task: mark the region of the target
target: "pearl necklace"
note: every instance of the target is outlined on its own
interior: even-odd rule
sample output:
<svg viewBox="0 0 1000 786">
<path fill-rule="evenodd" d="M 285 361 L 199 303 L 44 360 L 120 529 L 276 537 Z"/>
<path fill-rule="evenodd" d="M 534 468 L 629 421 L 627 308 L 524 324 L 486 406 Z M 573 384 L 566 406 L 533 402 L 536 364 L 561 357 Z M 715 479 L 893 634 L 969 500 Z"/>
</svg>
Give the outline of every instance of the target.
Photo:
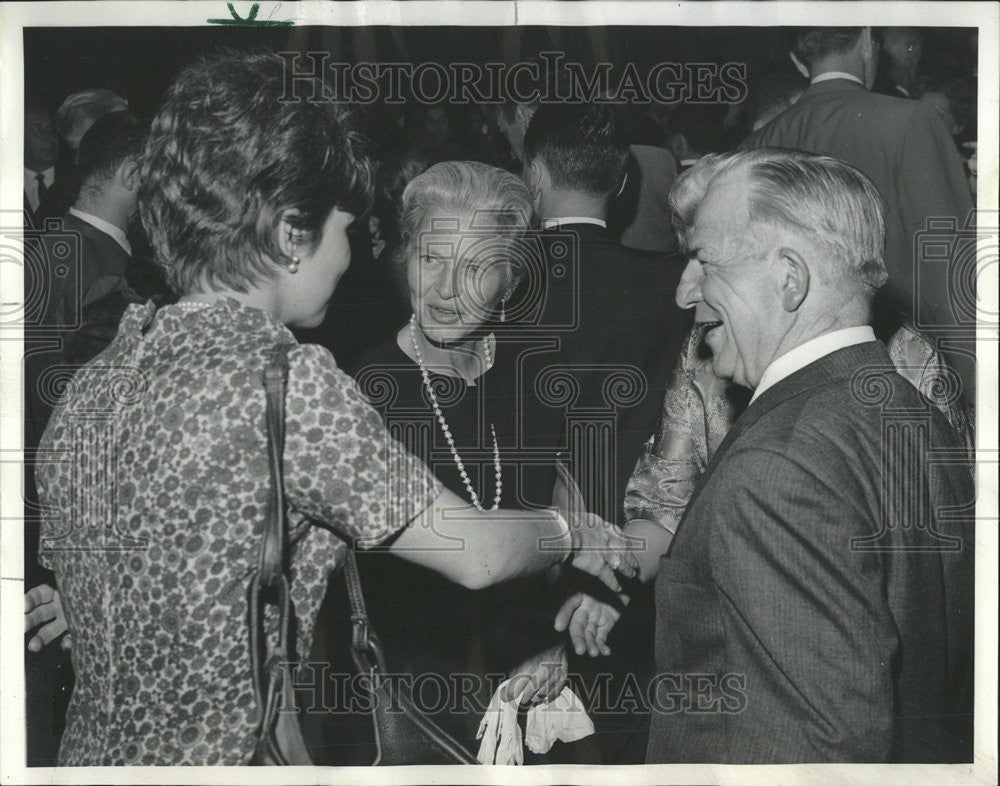
<svg viewBox="0 0 1000 786">
<path fill-rule="evenodd" d="M 409 330 L 412 344 L 418 365 L 420 369 L 424 386 L 432 405 L 433 410 L 450 449 L 454 461 L 474 507 L 480 511 L 484 510 L 479 497 L 473 488 L 461 459 L 458 453 L 451 433 L 437 400 L 417 341 L 416 330 L 416 316 L 412 315 Z M 498 510 L 501 501 L 502 491 L 502 476 L 499 449 L 494 426 L 491 422 L 491 432 L 493 444 L 493 455 L 495 474 L 495 493 L 491 510 Z M 489 346 L 488 340 L 484 338 L 483 343 L 484 358 L 488 369 L 492 367 L 493 361 Z"/>
<path fill-rule="evenodd" d="M 212 306 L 212 303 L 201 301 L 179 301 L 171 305 L 181 310 L 191 312 L 198 311 Z"/>
</svg>

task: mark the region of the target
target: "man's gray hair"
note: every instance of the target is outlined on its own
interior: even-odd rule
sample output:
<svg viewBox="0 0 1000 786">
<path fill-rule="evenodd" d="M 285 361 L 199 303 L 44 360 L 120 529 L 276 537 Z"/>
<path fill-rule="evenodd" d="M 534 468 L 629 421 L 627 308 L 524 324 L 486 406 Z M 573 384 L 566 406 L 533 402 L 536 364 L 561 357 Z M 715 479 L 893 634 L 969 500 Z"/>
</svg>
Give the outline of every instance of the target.
<svg viewBox="0 0 1000 786">
<path fill-rule="evenodd" d="M 766 149 L 705 156 L 679 177 L 672 187 L 669 198 L 680 242 L 684 245 L 698 207 L 712 182 L 725 173 L 745 170 L 749 183 L 748 205 L 750 223 L 775 226 L 797 233 L 827 252 L 834 281 L 845 277 L 863 285 L 873 292 L 885 283 L 887 276 L 884 260 L 885 236 L 885 202 L 874 183 L 862 172 L 839 159 L 792 150 Z"/>
</svg>

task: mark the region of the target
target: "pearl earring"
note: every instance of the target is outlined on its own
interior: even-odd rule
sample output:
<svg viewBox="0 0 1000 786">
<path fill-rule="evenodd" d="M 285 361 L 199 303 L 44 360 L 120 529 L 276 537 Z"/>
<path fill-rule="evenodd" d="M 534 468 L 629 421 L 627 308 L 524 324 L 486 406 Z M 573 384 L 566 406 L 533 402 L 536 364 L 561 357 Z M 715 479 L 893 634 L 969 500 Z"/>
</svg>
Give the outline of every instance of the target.
<svg viewBox="0 0 1000 786">
<path fill-rule="evenodd" d="M 293 256 L 292 261 L 287 267 L 288 273 L 294 274 L 298 271 L 300 262 L 300 258 L 297 256 Z"/>
<path fill-rule="evenodd" d="M 501 302 L 501 307 L 499 316 L 499 320 L 501 323 L 505 322 L 506 314 L 505 316 L 505 311 L 506 297 Z"/>
</svg>

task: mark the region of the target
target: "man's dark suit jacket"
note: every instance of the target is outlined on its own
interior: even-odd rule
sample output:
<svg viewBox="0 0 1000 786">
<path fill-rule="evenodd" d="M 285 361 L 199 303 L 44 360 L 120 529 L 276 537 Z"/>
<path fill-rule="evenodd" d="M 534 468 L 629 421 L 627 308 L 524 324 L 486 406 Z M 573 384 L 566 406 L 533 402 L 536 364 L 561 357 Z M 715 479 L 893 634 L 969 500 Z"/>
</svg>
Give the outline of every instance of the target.
<svg viewBox="0 0 1000 786">
<path fill-rule="evenodd" d="M 951 136 L 934 110 L 921 102 L 869 92 L 851 80 L 835 79 L 810 85 L 796 103 L 744 141 L 741 150 L 774 147 L 794 148 L 838 158 L 860 169 L 874 181 L 887 203 L 885 263 L 890 277 L 879 296 L 892 302 L 908 320 L 927 332 L 939 327 L 961 327 L 951 304 L 960 297 L 971 303 L 967 291 L 960 294 L 948 280 L 949 268 L 957 264 L 950 254 L 931 256 L 931 250 L 942 246 L 931 235 L 953 242 L 956 232 L 945 229 L 928 233 L 926 223 L 929 218 L 954 220 L 961 231 L 973 207 L 972 195 L 960 155 Z M 966 392 L 975 390 L 975 369 L 971 358 L 952 352 L 948 358 L 961 376 Z M 919 315 L 911 315 L 915 301 L 921 303 Z M 966 281 L 968 275 L 958 275 L 957 281 Z M 928 249 L 918 257 L 917 248 Z"/>
<path fill-rule="evenodd" d="M 42 375 L 54 365 L 81 364 L 86 361 L 74 356 L 67 343 L 83 326 L 88 308 L 119 292 L 127 303 L 135 299 L 125 276 L 131 259 L 124 249 L 109 235 L 67 212 L 59 230 L 44 230 L 30 239 L 36 250 L 25 254 L 36 260 L 25 280 L 26 300 L 41 298 L 25 330 L 26 349 L 25 376 L 26 431 L 29 445 L 41 435 L 52 409 L 51 396 L 43 395 L 40 387 Z"/>
<path fill-rule="evenodd" d="M 87 306 L 111 292 L 128 288 L 126 273 L 132 258 L 117 241 L 106 233 L 68 212 L 64 218 L 64 227 L 67 231 L 78 233 L 81 239 L 81 305 Z"/>
<path fill-rule="evenodd" d="M 569 447 L 572 431 L 578 453 L 571 463 L 590 509 L 621 524 L 625 488 L 642 446 L 656 430 L 667 379 L 677 359 L 690 317 L 675 304 L 675 294 L 684 266 L 683 258 L 629 248 L 615 241 L 604 227 L 581 223 L 542 232 L 545 269 L 540 288 L 544 295 L 536 312 L 525 316 L 521 324 L 534 324 L 530 336 L 541 348 L 525 354 L 520 365 L 523 445 L 549 454 L 545 467 L 526 471 L 525 488 L 531 502 L 548 505 L 555 476 L 550 458 L 557 451 Z"/>
<path fill-rule="evenodd" d="M 63 217 L 74 203 L 79 189 L 79 174 L 73 167 L 57 164 L 55 170 L 54 181 L 49 187 L 36 208 L 32 209 L 25 193 L 23 200 L 24 210 L 28 226 L 37 229 L 44 229 L 45 221 L 49 219 Z"/>
<path fill-rule="evenodd" d="M 881 341 L 840 349 L 773 385 L 746 409 L 709 463 L 656 579 L 658 689 L 647 756 L 647 762 L 792 762 L 971 761 L 973 617 L 973 510 L 974 490 L 969 466 L 961 464 L 960 441 L 937 410 L 896 372 Z"/>
</svg>

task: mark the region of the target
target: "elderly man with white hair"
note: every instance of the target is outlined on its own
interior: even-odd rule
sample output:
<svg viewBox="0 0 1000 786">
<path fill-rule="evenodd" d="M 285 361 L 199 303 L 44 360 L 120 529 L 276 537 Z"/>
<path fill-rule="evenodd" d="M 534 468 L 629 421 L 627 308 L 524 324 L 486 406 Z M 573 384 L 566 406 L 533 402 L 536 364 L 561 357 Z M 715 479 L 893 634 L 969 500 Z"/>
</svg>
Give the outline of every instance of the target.
<svg viewBox="0 0 1000 786">
<path fill-rule="evenodd" d="M 891 357 L 869 326 L 873 293 L 885 282 L 883 203 L 871 179 L 840 160 L 795 151 L 766 149 L 703 158 L 678 180 L 670 196 L 690 260 L 676 295 L 679 306 L 693 309 L 711 353 L 714 374 L 753 391 L 751 402 L 715 451 L 675 531 L 658 538 L 647 521 L 643 575 L 656 574 L 656 677 L 650 693 L 653 712 L 647 762 L 790 762 L 971 761 L 972 751 L 973 482 L 962 442 L 940 411 L 895 370 Z"/>
</svg>

